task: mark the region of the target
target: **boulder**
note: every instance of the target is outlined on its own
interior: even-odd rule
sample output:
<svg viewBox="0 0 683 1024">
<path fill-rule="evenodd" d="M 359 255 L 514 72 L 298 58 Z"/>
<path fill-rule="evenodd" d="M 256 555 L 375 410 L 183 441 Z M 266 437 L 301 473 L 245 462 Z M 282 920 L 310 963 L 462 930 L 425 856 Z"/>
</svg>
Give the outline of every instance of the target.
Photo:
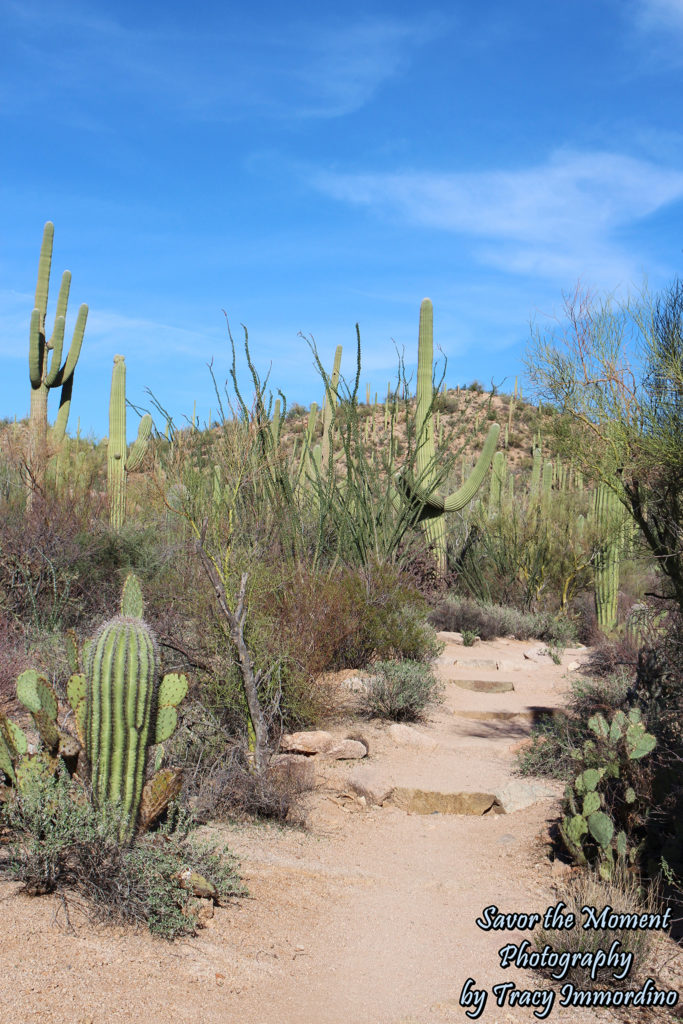
<svg viewBox="0 0 683 1024">
<path fill-rule="evenodd" d="M 543 799 L 554 799 L 558 794 L 558 787 L 543 782 L 530 782 L 519 780 L 513 780 L 504 787 L 496 791 L 495 796 L 506 814 L 510 814 L 534 804 Z"/>
</svg>

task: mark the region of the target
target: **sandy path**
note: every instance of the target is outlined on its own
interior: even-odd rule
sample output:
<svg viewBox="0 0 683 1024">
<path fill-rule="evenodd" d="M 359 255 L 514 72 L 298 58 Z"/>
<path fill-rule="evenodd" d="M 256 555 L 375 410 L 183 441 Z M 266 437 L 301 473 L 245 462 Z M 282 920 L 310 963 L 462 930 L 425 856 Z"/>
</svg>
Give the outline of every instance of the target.
<svg viewBox="0 0 683 1024">
<path fill-rule="evenodd" d="M 479 721 L 455 715 L 459 709 L 517 710 L 561 704 L 566 668 L 523 662 L 523 644 L 497 642 L 468 650 L 469 657 L 498 658 L 502 668 L 475 672 L 480 678 L 510 678 L 516 687 L 512 694 L 479 694 L 448 683 L 445 706 L 418 730 L 427 745 L 401 745 L 390 738 L 385 727 L 369 727 L 370 757 L 361 765 L 342 762 L 320 767 L 320 788 L 312 798 L 307 831 L 267 826 L 230 826 L 219 830 L 240 857 L 251 898 L 217 910 L 208 927 L 192 940 L 169 944 L 141 932 L 92 926 L 72 907 L 70 931 L 59 899 L 18 896 L 18 885 L 0 885 L 0 1023 L 107 1024 L 111 1021 L 220 1024 L 351 1024 L 441 1024 L 468 1019 L 458 1001 L 467 978 L 486 990 L 508 979 L 530 991 L 537 983 L 533 974 L 501 969 L 496 951 L 506 942 L 518 942 L 531 933 L 483 931 L 474 922 L 493 903 L 503 911 L 542 911 L 557 900 L 543 838 L 557 805 L 549 796 L 513 813 L 476 816 L 407 813 L 387 802 L 382 806 L 365 805 L 351 794 L 348 776 L 369 771 L 374 782 L 449 791 L 500 787 L 511 780 L 511 744 L 528 730 L 528 718 Z M 531 1008 L 497 1007 L 491 993 L 481 1019 L 488 1024 L 535 1021 Z M 606 1011 L 570 1011 L 556 1005 L 548 1019 L 573 1024 L 612 1019 Z M 449 656 L 465 658 L 464 648 L 448 647 L 439 667 L 446 678 L 473 677 L 470 666 L 448 664 Z"/>
</svg>

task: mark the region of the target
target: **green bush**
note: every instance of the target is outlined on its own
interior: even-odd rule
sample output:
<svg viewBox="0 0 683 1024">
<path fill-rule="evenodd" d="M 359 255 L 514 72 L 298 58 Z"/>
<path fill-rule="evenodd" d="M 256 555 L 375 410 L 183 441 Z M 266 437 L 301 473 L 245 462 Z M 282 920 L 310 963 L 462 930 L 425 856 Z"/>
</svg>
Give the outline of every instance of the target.
<svg viewBox="0 0 683 1024">
<path fill-rule="evenodd" d="M 56 777 L 39 775 L 29 790 L 12 795 L 0 808 L 0 822 L 8 832 L 8 857 L 2 865 L 3 876 L 23 882 L 26 893 L 33 895 L 73 891 L 85 899 L 95 919 L 125 923 L 145 922 L 151 931 L 168 939 L 197 931 L 196 899 L 182 884 L 181 873 L 188 868 L 208 881 L 218 901 L 245 894 L 236 872 L 235 861 L 227 850 L 197 843 L 192 834 L 194 826 L 186 815 L 155 833 L 143 836 L 131 847 L 118 843 L 119 817 L 114 807 L 94 810 L 83 787 L 63 773 Z"/>
<path fill-rule="evenodd" d="M 430 667 L 422 663 L 409 661 L 397 662 L 376 662 L 372 667 L 372 673 L 361 696 L 361 710 L 370 717 L 385 718 L 400 722 L 420 720 L 428 707 L 440 699 L 442 691 L 441 684 L 436 680 Z"/>
<path fill-rule="evenodd" d="M 535 638 L 550 644 L 569 647 L 576 639 L 575 627 L 571 621 L 561 616 L 555 616 L 547 612 L 530 613 L 505 605 L 480 603 L 470 598 L 447 595 L 429 614 L 429 622 L 438 630 L 463 632 L 475 632 L 484 641 L 510 636 L 523 640 Z"/>
</svg>

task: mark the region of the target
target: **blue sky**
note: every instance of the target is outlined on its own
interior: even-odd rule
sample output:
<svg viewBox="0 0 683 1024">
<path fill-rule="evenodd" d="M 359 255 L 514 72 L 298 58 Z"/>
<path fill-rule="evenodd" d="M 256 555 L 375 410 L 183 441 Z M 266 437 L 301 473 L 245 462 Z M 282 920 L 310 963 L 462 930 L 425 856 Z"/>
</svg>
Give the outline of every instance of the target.
<svg viewBox="0 0 683 1024">
<path fill-rule="evenodd" d="M 435 305 L 435 339 L 448 357 L 447 384 L 514 380 L 529 333 L 529 321 L 555 315 L 578 280 L 597 290 L 626 292 L 647 280 L 656 289 L 683 272 L 683 0 L 533 0 L 433 3 L 418 15 L 415 3 L 215 3 L 0 0 L 0 416 L 26 415 L 29 405 L 28 334 L 43 222 L 56 223 L 51 301 L 63 268 L 73 272 L 69 322 L 83 300 L 91 310 L 76 377 L 70 427 L 105 436 L 113 354 L 126 355 L 129 399 L 144 405 L 148 386 L 179 420 L 196 405 L 202 419 L 217 406 L 206 364 L 212 358 L 221 381 L 229 371 L 225 308 L 237 339 L 246 323 L 254 359 L 292 403 L 321 400 L 321 387 L 301 332 L 313 335 L 328 366 L 338 343 L 344 346 L 343 372 L 353 374 L 356 321 L 363 339 L 363 381 L 383 395 L 396 370 L 395 342 L 415 364 L 419 302 L 428 294 Z"/>
</svg>

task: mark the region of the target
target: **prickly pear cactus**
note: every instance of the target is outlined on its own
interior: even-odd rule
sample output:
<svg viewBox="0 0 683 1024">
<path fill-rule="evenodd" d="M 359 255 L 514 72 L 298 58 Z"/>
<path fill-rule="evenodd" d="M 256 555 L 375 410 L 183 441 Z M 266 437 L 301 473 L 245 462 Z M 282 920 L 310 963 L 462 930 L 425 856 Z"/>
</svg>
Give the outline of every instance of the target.
<svg viewBox="0 0 683 1024">
<path fill-rule="evenodd" d="M 638 807 L 639 799 L 631 781 L 631 763 L 642 759 L 654 749 L 657 739 L 645 729 L 639 709 L 631 709 L 627 714 L 622 711 L 616 712 L 609 723 L 600 712 L 590 717 L 587 724 L 595 739 L 586 740 L 582 749 L 574 751 L 575 759 L 583 768 L 566 788 L 564 806 L 565 814 L 559 826 L 560 835 L 567 850 L 578 864 L 584 865 L 597 860 L 598 870 L 604 878 L 610 877 L 619 858 L 634 864 L 641 845 L 638 841 L 638 826 L 647 814 L 647 807 Z"/>
</svg>

